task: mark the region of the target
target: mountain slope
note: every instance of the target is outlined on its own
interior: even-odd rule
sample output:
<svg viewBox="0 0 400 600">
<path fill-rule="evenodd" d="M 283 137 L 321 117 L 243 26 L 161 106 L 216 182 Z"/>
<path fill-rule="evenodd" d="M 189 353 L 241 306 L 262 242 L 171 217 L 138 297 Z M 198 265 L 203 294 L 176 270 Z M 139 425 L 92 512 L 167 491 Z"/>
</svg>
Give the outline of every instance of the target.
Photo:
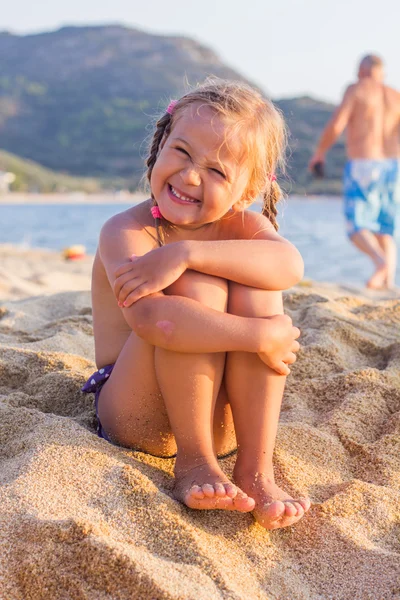
<svg viewBox="0 0 400 600">
<path fill-rule="evenodd" d="M 33 35 L 19 36 L 4 32 L 0 34 L 0 146 L 6 150 L 22 157 L 33 160 L 49 168 L 80 176 L 111 177 L 118 176 L 128 179 L 130 184 L 136 184 L 142 175 L 146 144 L 143 139 L 149 134 L 152 118 L 167 105 L 169 99 L 184 94 L 188 82 L 192 85 L 210 75 L 231 79 L 245 79 L 241 75 L 223 64 L 211 50 L 188 38 L 160 36 L 121 26 L 65 27 L 57 31 Z M 289 173 L 294 189 L 318 189 L 319 181 L 310 186 L 310 178 L 305 169 L 312 147 L 332 109 L 330 105 L 305 98 L 277 101 L 287 119 L 291 132 L 292 155 L 289 160 Z M 333 168 L 328 167 L 329 179 L 322 183 L 323 191 L 338 184 L 339 164 L 343 162 L 343 149 L 339 147 L 333 155 Z"/>
</svg>

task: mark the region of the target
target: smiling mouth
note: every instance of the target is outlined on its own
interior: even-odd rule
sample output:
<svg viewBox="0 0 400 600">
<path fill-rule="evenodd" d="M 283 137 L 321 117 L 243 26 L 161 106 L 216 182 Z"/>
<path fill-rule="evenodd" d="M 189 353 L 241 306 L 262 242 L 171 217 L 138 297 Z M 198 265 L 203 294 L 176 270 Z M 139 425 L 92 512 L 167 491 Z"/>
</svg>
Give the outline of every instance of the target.
<svg viewBox="0 0 400 600">
<path fill-rule="evenodd" d="M 183 202 L 185 202 L 193 204 L 199 204 L 202 203 L 198 200 L 189 196 L 185 195 L 180 192 L 170 184 L 168 184 L 169 190 L 171 194 L 179 200 Z"/>
</svg>

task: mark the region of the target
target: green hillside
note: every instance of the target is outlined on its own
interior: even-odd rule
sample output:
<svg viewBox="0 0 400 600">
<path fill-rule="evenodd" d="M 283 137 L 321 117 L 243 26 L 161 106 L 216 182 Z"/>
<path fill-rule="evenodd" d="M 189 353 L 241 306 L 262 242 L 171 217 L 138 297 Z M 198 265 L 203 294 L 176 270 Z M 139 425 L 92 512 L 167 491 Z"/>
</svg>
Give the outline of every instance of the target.
<svg viewBox="0 0 400 600">
<path fill-rule="evenodd" d="M 81 191 L 89 193 L 98 192 L 110 186 L 108 182 L 93 178 L 75 177 L 65 174 L 56 172 L 46 168 L 33 161 L 22 159 L 8 152 L 0 150 L 0 171 L 11 172 L 15 174 L 16 178 L 11 187 L 12 191 L 27 192 L 41 192 L 45 193 L 54 192 Z"/>
<path fill-rule="evenodd" d="M 211 50 L 188 38 L 155 35 L 121 26 L 67 27 L 53 32 L 22 36 L 0 32 L 0 144 L 6 151 L 40 164 L 49 169 L 78 177 L 99 178 L 103 181 L 114 177 L 123 178 L 125 186 L 133 187 L 138 184 L 143 173 L 146 139 L 150 131 L 149 124 L 156 113 L 166 105 L 169 99 L 181 95 L 187 88 L 187 83 L 194 84 L 209 75 L 244 80 L 243 76 L 223 64 Z M 291 135 L 291 155 L 289 159 L 289 177 L 293 191 L 338 191 L 340 187 L 340 168 L 344 161 L 343 147 L 337 147 L 328 166 L 328 176 L 323 182 L 313 182 L 305 169 L 314 144 L 333 107 L 306 97 L 277 101 L 287 119 Z M 43 176 L 47 182 L 42 189 L 51 188 L 51 176 L 38 171 L 35 186 L 42 187 Z M 30 176 L 21 169 L 17 180 L 29 187 Z"/>
</svg>

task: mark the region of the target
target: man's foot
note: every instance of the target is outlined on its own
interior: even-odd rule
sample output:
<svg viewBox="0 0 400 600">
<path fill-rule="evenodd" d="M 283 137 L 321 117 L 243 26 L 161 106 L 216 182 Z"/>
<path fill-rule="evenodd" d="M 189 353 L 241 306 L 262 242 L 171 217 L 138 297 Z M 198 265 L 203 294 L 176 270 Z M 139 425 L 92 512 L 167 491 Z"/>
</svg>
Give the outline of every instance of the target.
<svg viewBox="0 0 400 600">
<path fill-rule="evenodd" d="M 216 461 L 211 463 L 205 462 L 201 464 L 195 463 L 195 466 L 175 467 L 175 476 L 176 480 L 173 492 L 175 498 L 190 508 L 204 510 L 211 510 L 215 509 L 230 510 L 242 512 L 248 512 L 254 509 L 255 503 L 253 499 L 249 497 L 239 488 L 228 480 Z"/>
<path fill-rule="evenodd" d="M 384 263 L 383 265 L 379 266 L 369 280 L 367 281 L 366 286 L 368 289 L 379 290 L 387 289 L 387 280 L 388 272 L 387 265 Z"/>
<path fill-rule="evenodd" d="M 301 519 L 311 506 L 311 501 L 307 498 L 293 499 L 275 484 L 274 480 L 263 473 L 257 473 L 250 476 L 247 474 L 243 475 L 235 474 L 235 479 L 244 491 L 248 493 L 255 500 L 256 504 L 253 514 L 257 522 L 265 528 L 269 530 L 286 527 L 292 525 Z"/>
</svg>

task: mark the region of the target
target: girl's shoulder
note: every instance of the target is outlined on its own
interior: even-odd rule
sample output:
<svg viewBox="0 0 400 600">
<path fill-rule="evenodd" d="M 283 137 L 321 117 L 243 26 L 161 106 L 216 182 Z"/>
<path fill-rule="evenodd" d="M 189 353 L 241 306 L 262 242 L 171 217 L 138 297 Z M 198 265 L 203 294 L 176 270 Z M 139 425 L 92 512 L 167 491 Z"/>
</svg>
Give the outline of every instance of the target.
<svg viewBox="0 0 400 600">
<path fill-rule="evenodd" d="M 274 237 L 277 235 L 273 226 L 269 219 L 263 215 L 254 211 L 248 210 L 243 211 L 230 211 L 221 221 L 222 226 L 227 238 L 234 239 L 253 239 L 257 237 L 271 236 Z"/>
<path fill-rule="evenodd" d="M 101 236 L 108 235 L 128 234 L 138 236 L 149 237 L 157 241 L 157 233 L 155 227 L 155 223 L 150 210 L 153 202 L 149 199 L 131 207 L 121 212 L 114 215 L 105 222 L 101 231 Z"/>
<path fill-rule="evenodd" d="M 135 223 L 140 226 L 147 227 L 155 223 L 151 214 L 150 209 L 152 205 L 152 201 L 149 199 L 132 206 L 125 210 L 115 214 L 104 223 L 104 226 L 115 227 L 121 226 L 122 227 L 128 224 L 134 225 Z"/>
</svg>

